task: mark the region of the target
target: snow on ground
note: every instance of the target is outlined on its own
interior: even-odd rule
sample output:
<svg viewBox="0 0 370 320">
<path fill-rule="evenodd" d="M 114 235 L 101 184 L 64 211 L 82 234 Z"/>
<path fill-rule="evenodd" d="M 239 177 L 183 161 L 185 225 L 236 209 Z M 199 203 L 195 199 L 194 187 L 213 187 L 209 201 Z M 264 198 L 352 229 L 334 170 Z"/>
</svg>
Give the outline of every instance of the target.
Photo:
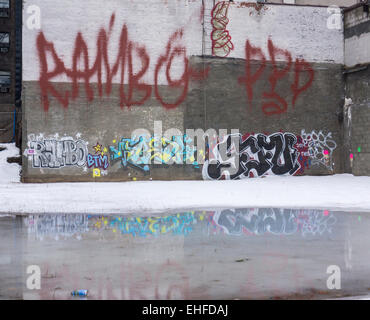
<svg viewBox="0 0 370 320">
<path fill-rule="evenodd" d="M 19 182 L 19 171 L 20 167 L 16 164 L 6 164 L 6 157 L 17 155 L 15 145 L 6 145 L 8 150 L 0 152 L 0 213 L 19 213 L 23 214 L 46 213 L 126 214 L 144 215 L 168 212 L 179 212 L 183 210 L 198 209 L 235 208 L 260 207 L 296 208 L 355 211 L 365 211 L 370 213 L 370 177 L 355 177 L 349 174 L 344 174 L 329 176 L 310 176 L 296 177 L 286 176 L 282 177 L 276 176 L 235 181 L 160 181 L 109 183 L 66 183 L 44 184 L 23 184 Z"/>
<path fill-rule="evenodd" d="M 7 162 L 7 158 L 11 157 L 15 157 L 19 156 L 19 148 L 16 147 L 14 143 L 10 144 L 0 144 L 0 150 L 5 147 L 5 150 L 1 151 L 0 152 L 0 184 L 5 183 L 20 182 L 20 175 L 19 175 L 21 168 L 18 164 L 14 163 L 9 163 Z"/>
</svg>

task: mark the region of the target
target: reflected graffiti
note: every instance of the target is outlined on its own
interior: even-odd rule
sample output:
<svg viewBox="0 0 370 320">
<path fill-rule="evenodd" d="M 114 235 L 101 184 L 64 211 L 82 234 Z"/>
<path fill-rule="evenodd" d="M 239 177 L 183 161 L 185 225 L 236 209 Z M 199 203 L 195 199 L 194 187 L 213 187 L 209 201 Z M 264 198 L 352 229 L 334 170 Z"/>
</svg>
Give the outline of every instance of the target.
<svg viewBox="0 0 370 320">
<path fill-rule="evenodd" d="M 271 208 L 256 208 L 254 209 L 227 209 L 216 212 L 213 219 L 216 224 L 221 227 L 226 234 L 239 236 L 243 234 L 263 235 L 268 233 L 276 235 L 291 235 L 299 232 L 302 236 L 313 235 L 322 235 L 325 233 L 332 233 L 332 228 L 335 224 L 337 220 L 335 216 L 327 211 L 319 210 L 285 209 Z"/>
<path fill-rule="evenodd" d="M 126 217 L 118 216 L 99 217 L 92 225 L 96 230 L 108 229 L 115 233 L 125 234 L 129 234 L 135 237 L 138 236 L 142 237 L 163 235 L 167 234 L 178 235 L 187 235 L 194 230 L 193 229 L 192 225 L 200 221 L 204 220 L 205 213 L 196 213 L 194 211 L 190 212 L 180 213 L 179 214 L 161 217 Z"/>
<path fill-rule="evenodd" d="M 229 209 L 214 211 L 191 211 L 160 217 L 131 217 L 114 215 L 110 216 L 84 215 L 67 214 L 63 215 L 51 215 L 29 216 L 23 219 L 29 234 L 37 240 L 52 239 L 56 240 L 73 239 L 81 240 L 85 233 L 96 233 L 102 235 L 111 233 L 119 235 L 146 238 L 168 235 L 179 236 L 188 236 L 196 230 L 209 236 L 223 234 L 234 236 L 247 235 L 263 235 L 267 234 L 280 235 L 287 235 L 300 234 L 304 237 L 309 236 L 319 236 L 333 232 L 333 227 L 336 223 L 337 219 L 334 214 L 326 210 L 281 209 L 271 208 L 250 208 L 246 209 Z"/>
<path fill-rule="evenodd" d="M 46 215 L 34 216 L 29 216 L 25 218 L 24 222 L 27 228 L 29 235 L 33 235 L 38 240 L 44 240 L 45 238 L 59 240 L 75 237 L 76 239 L 81 240 L 81 235 L 89 231 L 88 220 L 88 216 L 80 214 L 80 215 L 71 214 L 61 215 L 50 215 Z"/>
</svg>

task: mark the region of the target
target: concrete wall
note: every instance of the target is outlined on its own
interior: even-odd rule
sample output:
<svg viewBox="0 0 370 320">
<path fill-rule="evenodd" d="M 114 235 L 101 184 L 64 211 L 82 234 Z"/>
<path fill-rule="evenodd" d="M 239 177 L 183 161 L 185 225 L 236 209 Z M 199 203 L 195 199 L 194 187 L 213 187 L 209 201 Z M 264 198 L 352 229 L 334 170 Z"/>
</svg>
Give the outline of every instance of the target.
<svg viewBox="0 0 370 320">
<path fill-rule="evenodd" d="M 125 2 L 116 0 L 107 0 L 102 11 L 100 1 L 92 0 L 56 2 L 52 4 L 39 0 L 25 1 L 23 39 L 23 94 L 24 110 L 23 133 L 23 181 L 112 181 L 138 179 L 206 179 L 241 178 L 271 174 L 330 174 L 342 171 L 342 124 L 339 117 L 343 104 L 342 66 L 343 62 L 343 31 L 328 27 L 329 14 L 326 7 L 301 7 L 257 4 L 241 2 L 213 4 L 213 1 L 167 1 L 161 0 Z M 234 145 L 228 154 L 234 161 L 230 169 L 221 151 L 228 139 L 221 133 L 218 145 L 210 140 L 210 153 L 199 146 L 196 154 L 188 136 L 183 136 L 187 129 L 224 130 L 238 129 L 242 136 L 230 136 L 228 141 Z M 30 28 L 27 22 L 34 17 L 27 13 L 27 7 L 37 5 L 41 10 L 41 28 Z M 142 141 L 132 136 L 132 131 L 140 128 L 147 130 L 149 135 Z M 154 164 L 147 165 L 144 161 L 143 151 L 148 151 Z M 178 133 L 164 134 L 170 128 L 176 128 Z M 158 141 L 149 136 L 166 138 Z M 211 162 L 207 162 L 207 157 L 216 158 Z M 124 77 L 120 76 L 124 65 Z"/>
<path fill-rule="evenodd" d="M 345 158 L 347 170 L 357 175 L 370 175 L 370 135 L 369 131 L 370 115 L 370 17 L 365 6 L 358 6 L 358 7 L 345 12 L 344 20 L 345 32 L 345 78 L 347 103 L 345 106 L 345 120 L 346 126 L 344 142 L 347 150 Z"/>
</svg>

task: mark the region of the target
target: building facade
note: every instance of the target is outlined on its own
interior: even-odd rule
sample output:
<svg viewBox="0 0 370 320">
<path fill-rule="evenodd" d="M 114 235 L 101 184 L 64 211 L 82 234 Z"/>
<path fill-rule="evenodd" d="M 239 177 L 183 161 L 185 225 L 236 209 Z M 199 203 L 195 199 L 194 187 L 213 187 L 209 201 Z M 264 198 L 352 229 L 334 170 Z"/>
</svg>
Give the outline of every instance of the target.
<svg viewBox="0 0 370 320">
<path fill-rule="evenodd" d="M 19 130 L 21 111 L 21 103 L 20 99 L 21 95 L 21 32 L 22 28 L 21 19 L 22 19 L 21 12 L 21 1 L 15 0 L 0 0 L 0 142 L 16 141 L 16 135 Z"/>
<path fill-rule="evenodd" d="M 110 181 L 196 179 L 212 180 L 249 178 L 270 175 L 318 175 L 351 172 L 358 174 L 370 174 L 365 170 L 355 171 L 351 165 L 348 137 L 344 131 L 348 128 L 344 112 L 347 103 L 343 70 L 345 63 L 345 47 L 342 12 L 329 10 L 324 6 L 300 6 L 232 1 L 182 1 L 170 2 L 162 0 L 126 2 L 109 0 L 101 11 L 101 2 L 97 0 L 66 1 L 49 3 L 41 0 L 26 0 L 23 12 L 23 178 L 24 182 L 85 181 Z"/>
</svg>

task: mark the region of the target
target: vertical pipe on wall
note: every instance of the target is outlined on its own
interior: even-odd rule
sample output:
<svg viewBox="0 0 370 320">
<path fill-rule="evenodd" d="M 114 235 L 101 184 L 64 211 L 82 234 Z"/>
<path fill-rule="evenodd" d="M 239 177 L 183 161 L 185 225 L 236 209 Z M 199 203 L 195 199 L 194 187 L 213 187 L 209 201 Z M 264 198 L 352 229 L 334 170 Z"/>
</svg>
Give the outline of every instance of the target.
<svg viewBox="0 0 370 320">
<path fill-rule="evenodd" d="M 13 133 L 12 142 L 15 142 L 15 138 L 16 122 L 16 108 L 15 106 L 14 112 L 13 127 Z"/>
</svg>

